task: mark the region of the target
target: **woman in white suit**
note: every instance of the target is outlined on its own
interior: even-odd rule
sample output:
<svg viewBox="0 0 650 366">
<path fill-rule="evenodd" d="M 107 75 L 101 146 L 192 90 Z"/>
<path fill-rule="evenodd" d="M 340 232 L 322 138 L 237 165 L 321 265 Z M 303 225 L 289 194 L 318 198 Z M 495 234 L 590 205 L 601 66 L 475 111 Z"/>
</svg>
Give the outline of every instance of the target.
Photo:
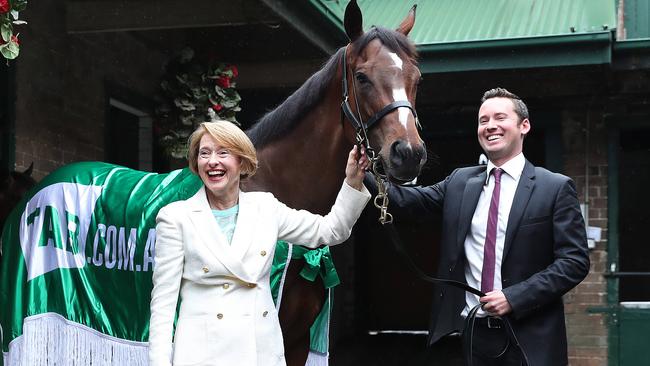
<svg viewBox="0 0 650 366">
<path fill-rule="evenodd" d="M 289 208 L 267 192 L 240 192 L 239 181 L 254 174 L 257 168 L 256 152 L 251 142 L 242 130 L 229 121 L 202 123 L 190 137 L 188 157 L 190 169 L 201 178 L 205 186 L 188 200 L 171 203 L 160 210 L 157 217 L 155 261 L 151 307 L 149 350 L 150 365 L 187 365 L 264 366 L 285 365 L 283 341 L 278 318 L 270 291 L 269 276 L 277 239 L 312 247 L 321 244 L 333 245 L 346 240 L 370 196 L 362 182 L 369 161 L 362 150 L 358 155 L 356 147 L 350 152 L 346 168 L 346 177 L 335 203 L 328 215 L 322 216 Z M 178 300 L 180 305 L 175 333 L 173 327 Z"/>
</svg>

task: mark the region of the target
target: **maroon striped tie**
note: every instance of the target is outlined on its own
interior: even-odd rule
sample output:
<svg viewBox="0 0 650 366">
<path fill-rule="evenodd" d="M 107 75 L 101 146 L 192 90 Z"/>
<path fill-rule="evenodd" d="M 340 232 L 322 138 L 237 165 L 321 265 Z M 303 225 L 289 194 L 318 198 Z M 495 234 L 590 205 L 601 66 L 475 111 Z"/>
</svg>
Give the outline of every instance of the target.
<svg viewBox="0 0 650 366">
<path fill-rule="evenodd" d="M 481 291 L 485 293 L 493 290 L 495 269 L 495 255 L 496 237 L 498 222 L 498 209 L 500 193 L 500 188 L 502 169 L 498 168 L 494 168 L 491 172 L 494 175 L 495 183 L 490 204 L 487 225 L 486 237 L 485 241 L 481 283 Z"/>
</svg>

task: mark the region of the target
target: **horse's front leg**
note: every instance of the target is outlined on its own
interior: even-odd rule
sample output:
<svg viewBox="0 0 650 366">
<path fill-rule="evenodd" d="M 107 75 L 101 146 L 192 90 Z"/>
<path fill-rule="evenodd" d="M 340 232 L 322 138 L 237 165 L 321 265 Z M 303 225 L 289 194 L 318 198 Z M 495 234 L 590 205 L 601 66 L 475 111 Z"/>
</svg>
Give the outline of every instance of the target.
<svg viewBox="0 0 650 366">
<path fill-rule="evenodd" d="M 279 314 L 280 325 L 282 329 L 285 351 L 285 356 L 288 366 L 304 366 L 308 357 L 310 345 L 310 328 L 323 307 L 326 293 L 321 277 L 317 275 L 315 281 L 309 281 L 300 276 L 300 272 L 306 263 L 301 259 L 294 259 L 290 263 L 286 276 Z"/>
</svg>

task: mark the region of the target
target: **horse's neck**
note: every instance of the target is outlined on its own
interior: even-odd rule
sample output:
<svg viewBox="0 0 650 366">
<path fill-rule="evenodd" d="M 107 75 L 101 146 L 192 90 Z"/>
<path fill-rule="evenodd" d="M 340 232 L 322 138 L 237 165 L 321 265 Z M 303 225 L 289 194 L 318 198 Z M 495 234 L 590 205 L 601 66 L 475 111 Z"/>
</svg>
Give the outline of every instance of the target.
<svg viewBox="0 0 650 366">
<path fill-rule="evenodd" d="M 244 191 L 270 191 L 281 201 L 290 207 L 298 209 L 306 209 L 314 213 L 326 214 L 332 206 L 343 181 L 347 155 L 350 145 L 344 134 L 344 129 L 340 121 L 338 109 L 330 107 L 335 104 L 324 103 L 305 116 L 302 122 L 282 139 L 269 144 L 258 150 L 259 170 L 251 179 L 244 183 Z"/>
</svg>

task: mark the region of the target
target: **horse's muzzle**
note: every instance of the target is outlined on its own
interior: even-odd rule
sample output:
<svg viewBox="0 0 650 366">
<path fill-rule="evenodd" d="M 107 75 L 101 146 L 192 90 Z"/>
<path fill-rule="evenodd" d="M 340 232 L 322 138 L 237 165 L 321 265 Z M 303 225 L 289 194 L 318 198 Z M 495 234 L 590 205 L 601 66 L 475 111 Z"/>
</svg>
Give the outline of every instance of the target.
<svg viewBox="0 0 650 366">
<path fill-rule="evenodd" d="M 417 145 L 413 145 L 403 140 L 397 140 L 391 145 L 386 174 L 391 180 L 398 183 L 402 183 L 411 181 L 419 175 L 421 170 L 427 159 L 427 152 L 423 141 Z"/>
</svg>

